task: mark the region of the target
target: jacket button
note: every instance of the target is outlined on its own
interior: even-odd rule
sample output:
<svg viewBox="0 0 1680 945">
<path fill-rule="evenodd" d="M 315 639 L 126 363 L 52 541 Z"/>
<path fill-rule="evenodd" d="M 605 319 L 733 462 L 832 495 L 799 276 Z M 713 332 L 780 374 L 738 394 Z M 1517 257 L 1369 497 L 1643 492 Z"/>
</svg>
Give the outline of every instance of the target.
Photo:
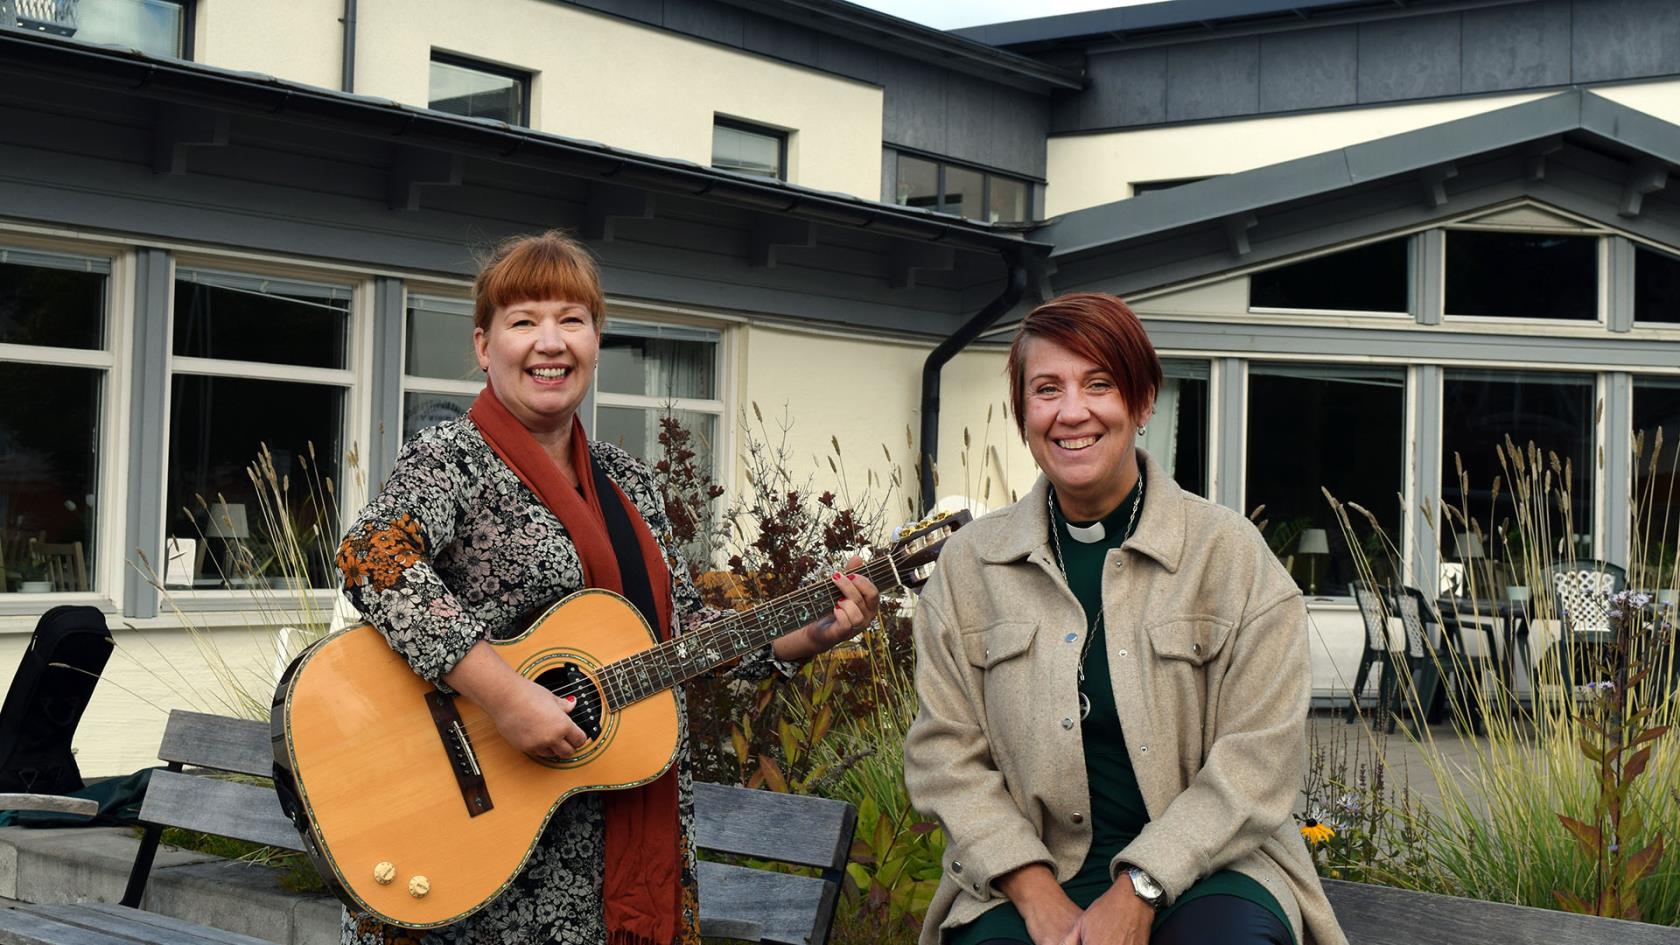
<svg viewBox="0 0 1680 945">
<path fill-rule="evenodd" d="M 1083 823 L 1084 819 L 1083 813 L 1075 812 L 1070 816 L 1071 822 L 1077 825 Z"/>
<path fill-rule="evenodd" d="M 1191 648 L 1193 653 L 1200 654 L 1202 649 L 1201 645 L 1198 643 L 1194 643 Z"/>
<path fill-rule="evenodd" d="M 1145 745 L 1140 747 L 1140 752 L 1147 753 L 1149 747 Z"/>
<path fill-rule="evenodd" d="M 952 872 L 959 875 L 963 870 L 963 864 L 959 861 L 953 861 L 952 866 Z"/>
<path fill-rule="evenodd" d="M 1071 730 L 1074 726 L 1074 720 L 1070 717 L 1065 717 L 1061 720 L 1061 724 L 1064 730 Z"/>
<path fill-rule="evenodd" d="M 1124 658 L 1128 655 L 1126 649 L 1121 649 L 1117 652 L 1119 657 Z"/>
</svg>

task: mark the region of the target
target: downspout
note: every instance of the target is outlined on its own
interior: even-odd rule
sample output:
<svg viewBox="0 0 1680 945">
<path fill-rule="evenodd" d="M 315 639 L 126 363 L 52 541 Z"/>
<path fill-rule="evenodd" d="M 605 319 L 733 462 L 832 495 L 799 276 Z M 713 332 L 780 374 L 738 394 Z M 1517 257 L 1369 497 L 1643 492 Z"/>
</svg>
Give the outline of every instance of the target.
<svg viewBox="0 0 1680 945">
<path fill-rule="evenodd" d="M 1029 278 L 1028 270 L 1019 252 L 1009 251 L 1005 258 L 1009 268 L 1004 289 L 978 313 L 932 351 L 925 360 L 922 372 L 920 488 L 922 514 L 926 514 L 935 504 L 934 462 L 938 452 L 941 370 L 946 363 L 1011 310 L 1024 294 Z"/>
<path fill-rule="evenodd" d="M 341 74 L 342 92 L 355 93 L 355 58 L 357 19 L 357 0 L 344 0 L 343 31 L 343 48 Z"/>
</svg>

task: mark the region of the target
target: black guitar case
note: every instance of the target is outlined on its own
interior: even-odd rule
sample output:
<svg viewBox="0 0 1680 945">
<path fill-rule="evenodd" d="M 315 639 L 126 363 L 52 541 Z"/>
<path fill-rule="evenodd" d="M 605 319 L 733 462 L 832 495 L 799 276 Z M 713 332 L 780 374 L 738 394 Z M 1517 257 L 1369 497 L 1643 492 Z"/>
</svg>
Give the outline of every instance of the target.
<svg viewBox="0 0 1680 945">
<path fill-rule="evenodd" d="M 52 608 L 41 617 L 0 709 L 0 792 L 62 794 L 85 787 L 71 749 L 72 737 L 114 646 L 103 613 L 95 607 L 65 605 Z"/>
</svg>

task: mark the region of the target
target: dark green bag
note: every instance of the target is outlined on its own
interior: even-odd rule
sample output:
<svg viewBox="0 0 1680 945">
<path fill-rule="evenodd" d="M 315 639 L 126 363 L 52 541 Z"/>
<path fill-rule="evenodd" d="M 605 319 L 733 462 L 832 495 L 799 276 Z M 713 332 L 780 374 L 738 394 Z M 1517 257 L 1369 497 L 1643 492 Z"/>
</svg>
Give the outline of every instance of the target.
<svg viewBox="0 0 1680 945">
<path fill-rule="evenodd" d="M 0 826 L 56 827 L 137 825 L 140 810 L 153 768 L 146 768 L 123 777 L 108 778 L 68 793 L 63 796 L 95 799 L 99 804 L 99 813 L 91 817 L 87 817 L 51 812 L 5 810 L 0 812 Z"/>
</svg>

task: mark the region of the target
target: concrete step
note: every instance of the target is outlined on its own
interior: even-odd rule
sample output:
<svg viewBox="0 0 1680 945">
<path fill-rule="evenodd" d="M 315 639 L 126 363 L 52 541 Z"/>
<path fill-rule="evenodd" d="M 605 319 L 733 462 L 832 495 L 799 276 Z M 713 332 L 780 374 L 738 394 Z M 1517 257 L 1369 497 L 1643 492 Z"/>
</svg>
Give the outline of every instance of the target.
<svg viewBox="0 0 1680 945">
<path fill-rule="evenodd" d="M 280 871 L 275 868 L 162 846 L 158 852 L 142 905 L 148 911 L 285 945 L 338 945 L 342 906 L 331 895 L 293 893 L 279 884 Z M 0 827 L 0 899 L 33 903 L 116 902 L 121 900 L 139 843 L 138 831 L 121 827 L 40 829 L 23 827 Z"/>
</svg>

